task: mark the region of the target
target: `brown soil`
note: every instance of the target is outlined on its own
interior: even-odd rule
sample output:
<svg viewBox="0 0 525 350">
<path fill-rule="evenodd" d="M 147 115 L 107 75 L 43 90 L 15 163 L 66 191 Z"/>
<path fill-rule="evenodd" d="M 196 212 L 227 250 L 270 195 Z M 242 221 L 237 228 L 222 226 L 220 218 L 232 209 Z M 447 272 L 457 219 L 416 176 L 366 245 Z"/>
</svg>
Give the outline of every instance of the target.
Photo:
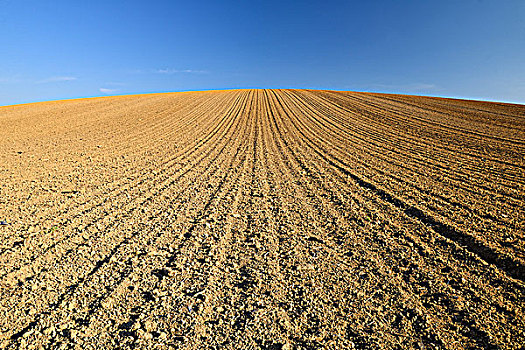
<svg viewBox="0 0 525 350">
<path fill-rule="evenodd" d="M 525 106 L 410 96 L 303 90 L 240 90 L 111 97 L 0 107 L 0 348 L 241 348 L 248 349 L 385 348 L 520 348 L 525 342 Z"/>
</svg>

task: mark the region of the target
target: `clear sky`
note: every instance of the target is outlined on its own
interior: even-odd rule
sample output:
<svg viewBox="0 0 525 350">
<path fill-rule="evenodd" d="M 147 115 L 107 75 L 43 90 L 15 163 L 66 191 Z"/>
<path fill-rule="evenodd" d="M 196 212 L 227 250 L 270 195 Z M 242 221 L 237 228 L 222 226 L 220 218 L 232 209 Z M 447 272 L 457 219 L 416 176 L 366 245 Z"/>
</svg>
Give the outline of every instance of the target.
<svg viewBox="0 0 525 350">
<path fill-rule="evenodd" d="M 234 88 L 267 88 L 280 87 L 390 92 L 508 101 L 525 103 L 525 0 L 475 0 L 281 1 L 174 1 L 150 0 L 146 1 L 0 0 L 0 105 L 57 99 L 119 94 Z"/>
</svg>

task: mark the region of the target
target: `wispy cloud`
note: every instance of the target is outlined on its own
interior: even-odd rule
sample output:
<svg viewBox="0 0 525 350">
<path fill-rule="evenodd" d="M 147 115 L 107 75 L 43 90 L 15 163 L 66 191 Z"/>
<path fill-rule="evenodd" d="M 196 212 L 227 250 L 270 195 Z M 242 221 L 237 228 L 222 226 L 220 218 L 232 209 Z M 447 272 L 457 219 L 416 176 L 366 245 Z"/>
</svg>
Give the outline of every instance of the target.
<svg viewBox="0 0 525 350">
<path fill-rule="evenodd" d="M 101 88 L 99 88 L 99 91 L 106 94 L 110 94 L 113 93 L 118 92 L 118 89 Z"/>
<path fill-rule="evenodd" d="M 411 83 L 409 84 L 372 84 L 370 87 L 373 89 L 380 89 L 394 91 L 414 91 L 412 92 L 425 91 L 434 90 L 438 89 L 438 85 L 427 83 Z"/>
<path fill-rule="evenodd" d="M 77 78 L 72 76 L 54 76 L 41 80 L 37 81 L 37 83 L 45 83 L 60 82 L 64 82 L 77 80 Z"/>
<path fill-rule="evenodd" d="M 129 74 L 142 74 L 148 72 L 142 69 L 127 69 L 123 71 L 124 73 Z"/>
<path fill-rule="evenodd" d="M 27 79 L 20 78 L 19 76 L 13 76 L 9 77 L 0 77 L 0 83 L 10 84 L 11 83 L 20 83 L 27 82 Z"/>
<path fill-rule="evenodd" d="M 177 69 L 166 68 L 164 69 L 159 69 L 155 70 L 156 73 L 163 74 L 169 74 L 186 73 L 190 73 L 199 74 L 208 73 L 207 71 L 203 70 L 185 69 L 181 70 Z"/>
</svg>

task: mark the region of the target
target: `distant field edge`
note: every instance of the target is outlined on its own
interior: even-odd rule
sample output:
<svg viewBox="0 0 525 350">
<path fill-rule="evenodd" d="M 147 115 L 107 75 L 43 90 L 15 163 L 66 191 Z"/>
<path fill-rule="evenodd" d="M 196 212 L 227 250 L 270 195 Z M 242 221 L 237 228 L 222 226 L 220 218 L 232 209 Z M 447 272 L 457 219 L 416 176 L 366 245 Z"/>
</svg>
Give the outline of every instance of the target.
<svg viewBox="0 0 525 350">
<path fill-rule="evenodd" d="M 122 98 L 137 97 L 152 95 L 179 94 L 196 93 L 207 93 L 233 91 L 254 90 L 285 90 L 322 91 L 344 93 L 353 93 L 367 95 L 390 96 L 395 96 L 421 98 L 425 98 L 437 100 L 452 101 L 463 101 L 487 104 L 498 105 L 525 106 L 525 103 L 512 102 L 492 100 L 474 99 L 459 97 L 433 96 L 395 93 L 391 92 L 378 92 L 347 90 L 323 89 L 295 88 L 226 88 L 224 89 L 194 90 L 172 91 L 153 92 L 112 95 L 108 95 L 67 98 L 63 99 L 36 101 L 11 104 L 4 105 L 0 105 L 0 108 L 5 108 L 37 104 L 58 103 L 63 102 L 93 99 Z"/>
</svg>

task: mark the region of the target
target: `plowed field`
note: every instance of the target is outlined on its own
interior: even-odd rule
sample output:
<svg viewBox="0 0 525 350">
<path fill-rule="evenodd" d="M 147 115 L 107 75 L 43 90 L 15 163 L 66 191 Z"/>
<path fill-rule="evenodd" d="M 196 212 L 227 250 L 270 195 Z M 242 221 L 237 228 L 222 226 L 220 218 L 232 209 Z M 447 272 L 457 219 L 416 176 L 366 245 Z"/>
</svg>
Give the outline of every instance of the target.
<svg viewBox="0 0 525 350">
<path fill-rule="evenodd" d="M 525 106 L 410 96 L 303 90 L 236 90 L 111 97 L 0 107 L 0 348 L 181 348 L 306 349 L 329 348 L 519 348 L 525 344 Z"/>
</svg>

